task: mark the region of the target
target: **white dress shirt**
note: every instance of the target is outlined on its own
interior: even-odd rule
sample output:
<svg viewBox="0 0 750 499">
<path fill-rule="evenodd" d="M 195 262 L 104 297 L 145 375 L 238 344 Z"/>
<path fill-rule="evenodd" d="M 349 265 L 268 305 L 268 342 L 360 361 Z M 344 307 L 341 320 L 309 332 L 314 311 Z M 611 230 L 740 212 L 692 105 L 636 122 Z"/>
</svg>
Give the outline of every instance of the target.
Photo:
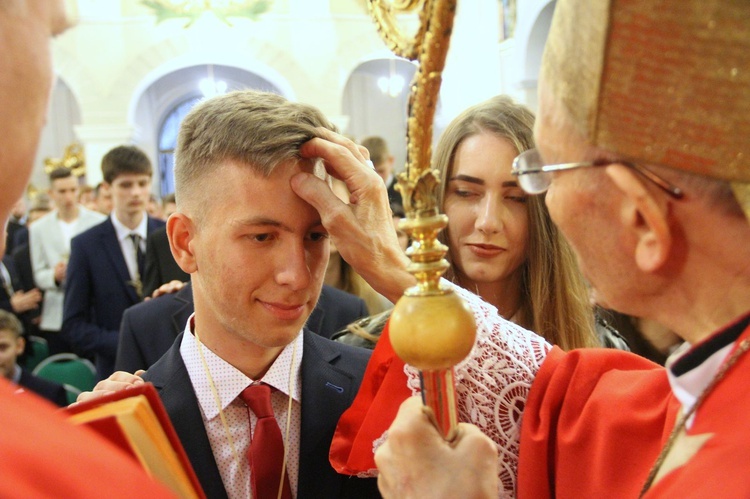
<svg viewBox="0 0 750 499">
<path fill-rule="evenodd" d="M 141 250 L 145 255 L 146 246 L 147 228 L 148 217 L 144 214 L 143 218 L 138 226 L 134 229 L 130 229 L 119 221 L 113 212 L 110 217 L 115 229 L 118 241 L 128 269 L 131 279 L 135 280 L 138 275 L 138 264 L 136 260 L 136 249 L 130 236 L 132 234 L 138 234 L 141 238 L 140 244 Z"/>
<path fill-rule="evenodd" d="M 198 401 L 207 435 L 225 488 L 230 498 L 251 498 L 250 469 L 247 453 L 257 419 L 238 397 L 242 391 L 254 381 L 198 342 L 192 333 L 193 321 L 192 315 L 186 327 L 180 349 L 181 356 L 185 364 Z M 284 438 L 287 457 L 286 468 L 293 496 L 297 497 L 297 484 L 299 469 L 299 455 L 301 412 L 301 378 L 300 373 L 303 350 L 303 335 L 299 334 L 296 339 L 286 346 L 260 381 L 277 389 L 271 395 L 272 408 Z M 290 394 L 292 398 L 291 411 L 289 411 L 289 398 Z M 226 422 L 226 427 L 221 418 L 222 412 Z M 211 379 L 215 387 L 215 393 L 211 386 Z M 201 351 L 206 364 L 201 360 Z M 229 435 L 234 446 L 234 453 Z"/>
</svg>

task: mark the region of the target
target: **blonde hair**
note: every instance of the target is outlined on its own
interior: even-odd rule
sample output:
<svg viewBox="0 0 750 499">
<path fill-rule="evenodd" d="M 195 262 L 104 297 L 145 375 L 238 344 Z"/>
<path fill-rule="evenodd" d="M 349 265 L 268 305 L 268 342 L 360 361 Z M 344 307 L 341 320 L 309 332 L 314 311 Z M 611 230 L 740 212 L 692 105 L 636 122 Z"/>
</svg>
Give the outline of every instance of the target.
<svg viewBox="0 0 750 499">
<path fill-rule="evenodd" d="M 526 204 L 528 212 L 528 232 L 527 253 L 522 272 L 521 304 L 518 317 L 519 324 L 541 335 L 550 342 L 565 350 L 575 348 L 601 346 L 595 331 L 593 310 L 588 299 L 588 289 L 579 269 L 573 252 L 551 219 L 542 196 L 529 196 Z M 505 138 L 515 146 L 519 153 L 534 147 L 533 132 L 534 117 L 530 110 L 505 96 L 497 96 L 467 109 L 450 123 L 439 140 L 434 157 L 434 165 L 440 172 L 441 183 L 438 195 L 439 207 L 443 207 L 445 192 L 458 146 L 468 137 L 483 133 L 489 133 Z M 449 238 L 447 228 L 441 236 L 441 240 L 448 245 Z M 455 272 L 448 271 L 447 277 L 455 280 Z"/>
<path fill-rule="evenodd" d="M 200 212 L 198 206 L 205 205 L 199 194 L 203 180 L 215 172 L 223 161 L 234 160 L 254 169 L 265 176 L 270 175 L 277 165 L 289 160 L 300 159 L 299 149 L 302 144 L 320 135 L 316 128 L 320 127 L 336 131 L 334 127 L 318 109 L 306 104 L 292 102 L 279 95 L 251 90 L 242 90 L 209 99 L 197 105 L 188 113 L 180 127 L 175 154 L 175 196 L 177 204 L 182 207 L 186 201 L 193 203 Z"/>
</svg>

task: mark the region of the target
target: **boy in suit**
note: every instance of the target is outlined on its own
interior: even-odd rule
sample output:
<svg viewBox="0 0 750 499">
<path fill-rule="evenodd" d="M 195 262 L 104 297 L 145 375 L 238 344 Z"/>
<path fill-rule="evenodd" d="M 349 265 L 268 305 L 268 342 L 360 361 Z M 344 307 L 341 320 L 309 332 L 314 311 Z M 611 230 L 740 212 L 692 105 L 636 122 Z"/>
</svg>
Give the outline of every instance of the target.
<svg viewBox="0 0 750 499">
<path fill-rule="evenodd" d="M 107 153 L 102 160 L 102 170 L 104 181 L 113 197 L 114 207 L 108 218 L 72 239 L 63 310 L 62 332 L 75 350 L 81 355 L 94 358 L 99 376 L 105 377 L 112 373 L 116 354 L 119 328 L 123 311 L 142 299 L 141 277 L 144 271 L 143 264 L 147 235 L 165 225 L 163 221 L 146 216 L 146 205 L 149 199 L 152 176 L 151 164 L 145 153 L 133 146 L 118 146 Z"/>
<path fill-rule="evenodd" d="M 283 482 L 283 497 L 378 497 L 374 479 L 356 479 L 337 474 L 328 461 L 328 452 L 336 423 L 357 392 L 370 352 L 329 341 L 303 327 L 318 302 L 329 254 L 327 233 L 316 210 L 296 195 L 290 187 L 291 178 L 304 171 L 325 178 L 322 162 L 300 157 L 300 145 L 334 127 L 316 108 L 287 101 L 276 95 L 244 90 L 211 99 L 195 107 L 182 123 L 176 154 L 175 173 L 178 210 L 169 219 L 167 231 L 175 260 L 191 277 L 195 312 L 171 348 L 143 377 L 156 386 L 208 497 L 258 497 L 258 488 L 268 484 L 274 493 Z M 268 388 L 275 424 L 283 430 L 287 458 L 284 474 L 278 462 L 277 473 L 270 481 L 251 464 L 247 451 L 252 453 L 259 419 L 244 398 L 247 389 Z M 143 380 L 120 372 L 98 387 L 101 393 Z"/>
<path fill-rule="evenodd" d="M 59 168 L 52 171 L 49 176 L 50 185 L 49 195 L 56 209 L 30 225 L 29 244 L 34 280 L 37 285 L 44 293 L 40 327 L 42 336 L 47 340 L 50 347 L 50 355 L 69 351 L 69 346 L 60 336 L 60 330 L 62 325 L 63 309 L 66 275 L 71 239 L 76 235 L 103 221 L 106 217 L 99 213 L 87 209 L 77 203 L 79 185 L 77 179 L 68 168 Z"/>
<path fill-rule="evenodd" d="M 23 353 L 25 346 L 25 340 L 22 335 L 23 329 L 20 321 L 12 314 L 4 310 L 0 310 L 0 375 L 15 384 L 21 389 L 27 389 L 59 406 L 67 406 L 67 399 L 64 387 L 59 384 L 36 376 L 20 367 L 17 362 L 18 357 Z"/>
</svg>

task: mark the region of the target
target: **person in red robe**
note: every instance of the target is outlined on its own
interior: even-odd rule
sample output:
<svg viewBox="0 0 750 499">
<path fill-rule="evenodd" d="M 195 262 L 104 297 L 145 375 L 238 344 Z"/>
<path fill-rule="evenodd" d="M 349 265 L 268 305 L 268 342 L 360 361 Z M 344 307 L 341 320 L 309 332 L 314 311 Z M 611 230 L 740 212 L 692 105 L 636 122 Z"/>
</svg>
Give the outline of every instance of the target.
<svg viewBox="0 0 750 499">
<path fill-rule="evenodd" d="M 117 498 L 146 497 L 152 498 L 175 497 L 168 489 L 151 478 L 131 457 L 89 429 L 72 425 L 48 402 L 29 392 L 18 393 L 13 384 L 0 378 L 0 488 L 0 497 Z M 63 0 L 7 0 L 0 3 L 0 37 L 2 48 L 0 59 L 0 107 L 3 111 L 3 118 L 0 122 L 0 184 L 3 188 L 0 197 L 0 255 L 5 249 L 5 227 L 12 207 L 22 195 L 32 169 L 45 116 L 53 78 L 49 46 L 51 37 L 61 33 L 69 26 Z"/>
<path fill-rule="evenodd" d="M 536 367 L 528 362 L 515 364 L 519 372 L 531 370 L 531 388 L 519 402 L 521 427 L 516 490 L 500 489 L 496 466 L 497 446 L 475 426 L 462 424 L 456 441 L 444 443 L 417 401 L 409 400 L 403 405 L 374 457 L 384 497 L 649 497 L 750 497 L 750 437 L 745 420 L 750 398 L 743 386 L 750 375 L 750 147 L 747 137 L 750 127 L 750 4 L 733 0 L 669 0 L 602 3 L 594 0 L 558 0 L 539 81 L 539 112 L 535 132 L 538 150 L 522 154 L 514 165 L 520 185 L 530 193 L 543 194 L 553 219 L 571 244 L 599 302 L 627 314 L 659 321 L 687 342 L 670 357 L 665 369 L 628 353 L 592 349 L 565 353 L 553 347 Z M 359 407 L 360 415 L 366 432 L 369 407 Z M 369 398 L 387 398 L 382 383 Z M 500 428 L 512 414 L 493 421 Z"/>
</svg>

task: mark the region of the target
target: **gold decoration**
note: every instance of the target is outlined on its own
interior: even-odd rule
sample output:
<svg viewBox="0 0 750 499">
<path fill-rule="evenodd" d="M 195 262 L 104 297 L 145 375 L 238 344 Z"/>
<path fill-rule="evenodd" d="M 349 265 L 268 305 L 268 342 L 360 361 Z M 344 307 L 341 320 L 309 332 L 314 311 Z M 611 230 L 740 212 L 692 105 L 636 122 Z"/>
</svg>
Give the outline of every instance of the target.
<svg viewBox="0 0 750 499">
<path fill-rule="evenodd" d="M 29 200 L 33 201 L 40 193 L 44 193 L 45 192 L 41 190 L 31 183 L 30 182 L 27 186 L 26 191 L 26 196 Z"/>
<path fill-rule="evenodd" d="M 448 218 L 439 212 L 437 204 L 438 171 L 431 169 L 431 146 L 434 116 L 456 8 L 456 0 L 369 0 L 370 11 L 382 38 L 395 55 L 418 62 L 418 68 L 411 86 L 407 127 L 407 156 L 406 171 L 398 175 L 398 189 L 403 195 L 406 218 L 400 221 L 399 228 L 408 233 L 413 243 L 406 251 L 411 260 L 408 270 L 417 278 L 418 284 L 408 289 L 395 306 L 390 323 L 390 339 L 395 352 L 406 362 L 421 370 L 423 400 L 435 416 L 435 424 L 447 441 L 456 436 L 457 416 L 453 366 L 468 355 L 474 343 L 476 328 L 471 310 L 451 291 L 440 286 L 440 278 L 450 264 L 443 258 L 448 248 L 437 240 L 437 235 L 447 224 Z M 399 28 L 395 18 L 396 13 L 410 11 L 419 8 L 419 27 L 413 37 L 406 36 Z"/>
<path fill-rule="evenodd" d="M 85 175 L 86 165 L 82 146 L 76 143 L 72 143 L 65 147 L 63 158 L 44 158 L 44 168 L 45 174 L 49 175 L 53 171 L 59 168 L 65 168 L 70 169 L 74 176 L 81 177 Z"/>
<path fill-rule="evenodd" d="M 155 12 L 157 24 L 169 19 L 188 19 L 187 24 L 183 27 L 188 28 L 200 17 L 207 12 L 212 12 L 219 20 L 232 27 L 229 17 L 243 17 L 256 20 L 271 7 L 271 0 L 142 0 L 142 4 Z"/>
</svg>

